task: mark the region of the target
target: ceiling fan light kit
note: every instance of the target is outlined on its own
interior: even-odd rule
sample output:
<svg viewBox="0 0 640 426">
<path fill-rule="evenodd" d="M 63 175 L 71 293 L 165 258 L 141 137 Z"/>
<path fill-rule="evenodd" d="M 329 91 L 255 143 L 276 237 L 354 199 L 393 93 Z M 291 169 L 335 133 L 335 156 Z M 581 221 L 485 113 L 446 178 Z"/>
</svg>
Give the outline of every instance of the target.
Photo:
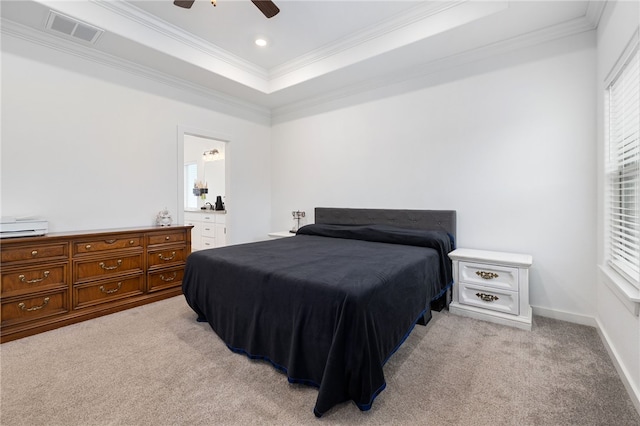
<svg viewBox="0 0 640 426">
<path fill-rule="evenodd" d="M 268 18 L 271 18 L 279 13 L 279 8 L 270 0 L 251 0 L 254 5 Z M 195 0 L 174 0 L 174 5 L 187 9 L 191 8 Z M 216 7 L 216 0 L 211 0 L 212 5 Z"/>
</svg>

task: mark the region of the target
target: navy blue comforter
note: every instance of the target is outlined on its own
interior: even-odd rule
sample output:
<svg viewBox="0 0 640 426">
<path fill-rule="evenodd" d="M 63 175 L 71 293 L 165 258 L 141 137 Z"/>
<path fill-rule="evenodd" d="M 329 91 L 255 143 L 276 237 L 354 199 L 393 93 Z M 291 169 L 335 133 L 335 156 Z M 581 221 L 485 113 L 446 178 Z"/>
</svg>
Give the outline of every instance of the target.
<svg viewBox="0 0 640 426">
<path fill-rule="evenodd" d="M 374 399 L 385 387 L 383 365 L 409 334 L 417 320 L 430 318 L 430 301 L 442 294 L 451 284 L 451 264 L 447 256 L 453 244 L 449 235 L 439 231 L 419 231 L 380 226 L 307 225 L 292 237 L 194 252 L 188 257 L 183 282 L 183 292 L 188 303 L 196 313 L 199 321 L 206 321 L 231 350 L 253 357 L 265 359 L 287 374 L 289 381 L 308 384 L 320 388 L 314 411 L 319 417 L 339 402 L 353 400 L 361 410 L 369 409 Z"/>
</svg>

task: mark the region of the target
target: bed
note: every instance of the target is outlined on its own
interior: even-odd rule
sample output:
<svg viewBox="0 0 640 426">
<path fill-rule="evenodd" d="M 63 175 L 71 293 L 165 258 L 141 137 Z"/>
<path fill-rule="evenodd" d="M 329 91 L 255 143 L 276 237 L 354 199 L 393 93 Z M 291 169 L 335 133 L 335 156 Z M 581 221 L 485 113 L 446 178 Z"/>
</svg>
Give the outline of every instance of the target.
<svg viewBox="0 0 640 426">
<path fill-rule="evenodd" d="M 194 252 L 188 257 L 183 282 L 183 292 L 187 302 L 197 315 L 198 321 L 206 321 L 231 350 L 254 359 L 264 359 L 286 374 L 289 381 L 318 387 L 318 395 L 313 412 L 319 418 L 338 403 L 352 401 L 362 410 L 370 409 L 375 398 L 386 386 L 383 369 L 385 363 L 409 335 L 415 324 L 425 324 L 431 319 L 431 304 L 447 299 L 452 283 L 451 264 L 447 255 L 455 246 L 456 211 L 315 208 L 315 224 L 303 226 L 293 237 L 230 246 Z"/>
</svg>

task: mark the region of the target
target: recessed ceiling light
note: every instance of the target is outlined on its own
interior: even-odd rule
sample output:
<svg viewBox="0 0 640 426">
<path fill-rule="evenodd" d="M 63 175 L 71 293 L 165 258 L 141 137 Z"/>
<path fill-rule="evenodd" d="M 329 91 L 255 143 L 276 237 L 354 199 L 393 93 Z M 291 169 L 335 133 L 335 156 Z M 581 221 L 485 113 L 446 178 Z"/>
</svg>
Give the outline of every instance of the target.
<svg viewBox="0 0 640 426">
<path fill-rule="evenodd" d="M 268 43 L 266 39 L 261 37 L 259 37 L 255 39 L 255 44 L 260 47 L 263 47 L 267 46 Z"/>
</svg>

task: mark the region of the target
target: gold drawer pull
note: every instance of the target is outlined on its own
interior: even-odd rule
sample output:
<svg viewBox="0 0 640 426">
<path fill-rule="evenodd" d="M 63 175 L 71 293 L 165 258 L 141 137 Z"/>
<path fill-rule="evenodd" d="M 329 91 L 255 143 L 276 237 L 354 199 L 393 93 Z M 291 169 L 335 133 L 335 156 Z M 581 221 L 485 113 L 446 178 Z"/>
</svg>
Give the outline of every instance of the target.
<svg viewBox="0 0 640 426">
<path fill-rule="evenodd" d="M 167 261 L 175 259 L 176 253 L 177 252 L 173 251 L 170 257 L 167 257 L 165 258 L 162 253 L 159 253 L 158 256 L 161 260 Z"/>
<path fill-rule="evenodd" d="M 113 244 L 118 240 L 114 239 L 108 239 L 110 240 L 105 240 L 105 243 L 108 244 Z"/>
<path fill-rule="evenodd" d="M 134 245 L 134 240 L 130 240 L 129 243 L 130 245 Z"/>
<path fill-rule="evenodd" d="M 500 299 L 496 296 L 490 294 L 480 293 L 476 293 L 476 296 L 480 298 L 482 300 L 486 302 L 492 302 Z"/>
<path fill-rule="evenodd" d="M 38 251 L 37 250 L 33 250 L 31 253 L 32 257 L 34 257 L 38 255 Z"/>
<path fill-rule="evenodd" d="M 93 247 L 89 244 L 87 244 L 85 247 L 86 250 L 89 250 Z"/>
<path fill-rule="evenodd" d="M 493 278 L 498 278 L 499 276 L 497 273 L 481 271 L 476 271 L 476 275 L 477 275 L 486 280 L 495 279 Z"/>
<path fill-rule="evenodd" d="M 111 294 L 115 293 L 121 289 L 122 283 L 123 282 L 118 282 L 117 284 L 117 288 L 112 289 L 108 290 L 105 289 L 104 285 L 103 285 L 99 287 L 100 291 L 106 294 Z"/>
<path fill-rule="evenodd" d="M 170 236 L 166 236 L 165 239 L 167 241 L 171 240 L 170 239 Z"/>
<path fill-rule="evenodd" d="M 117 260 L 117 265 L 113 266 L 106 266 L 104 262 L 100 262 L 99 265 L 102 269 L 107 270 L 114 270 L 121 266 L 122 264 L 122 260 L 120 259 Z"/>
<path fill-rule="evenodd" d="M 43 304 L 38 306 L 33 306 L 29 308 L 27 308 L 24 302 L 19 303 L 18 306 L 21 310 L 29 312 L 39 310 L 45 307 L 49 302 L 50 299 L 51 298 L 47 297 L 43 299 Z"/>
<path fill-rule="evenodd" d="M 177 272 L 174 271 L 173 274 L 173 276 L 169 277 L 165 277 L 164 274 L 162 274 L 160 275 L 160 279 L 165 282 L 170 282 L 174 280 L 177 276 Z"/>
<path fill-rule="evenodd" d="M 24 283 L 28 283 L 28 284 L 41 282 L 49 276 L 50 272 L 51 271 L 44 271 L 43 273 L 43 277 L 29 280 L 26 279 L 25 275 L 22 274 L 18 276 L 19 280 Z"/>
</svg>

